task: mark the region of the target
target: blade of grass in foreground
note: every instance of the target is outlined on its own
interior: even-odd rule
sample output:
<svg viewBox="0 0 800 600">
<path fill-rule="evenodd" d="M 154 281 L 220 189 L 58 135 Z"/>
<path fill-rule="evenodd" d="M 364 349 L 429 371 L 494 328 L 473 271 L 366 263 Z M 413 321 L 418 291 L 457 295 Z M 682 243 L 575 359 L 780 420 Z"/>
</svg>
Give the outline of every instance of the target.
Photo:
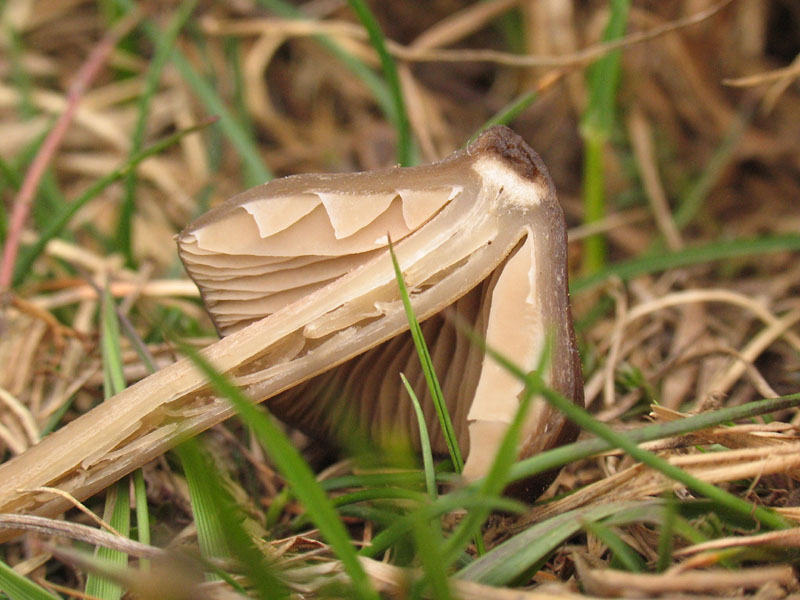
<svg viewBox="0 0 800 600">
<path fill-rule="evenodd" d="M 101 322 L 101 345 L 104 379 L 103 378 L 105 398 L 109 398 L 123 391 L 126 387 L 123 369 L 123 361 L 121 351 L 121 340 L 119 322 L 117 316 L 114 300 L 107 287 L 102 293 Z"/>
<path fill-rule="evenodd" d="M 344 493 L 336 496 L 330 499 L 333 506 L 339 508 L 355 504 L 377 500 L 401 500 L 408 501 L 407 504 L 411 506 L 415 505 L 420 506 L 425 505 L 430 496 L 417 491 L 399 487 L 368 487 L 364 489 L 348 493 Z M 302 528 L 308 525 L 309 519 L 307 514 L 303 514 L 293 520 L 290 526 L 292 531 L 298 531 Z"/>
<path fill-rule="evenodd" d="M 415 542 L 415 548 L 425 576 L 424 580 L 430 588 L 432 597 L 438 600 L 449 600 L 452 596 L 448 579 L 448 573 L 443 550 L 443 542 L 440 522 L 426 522 L 418 520 L 413 523 L 412 530 Z M 411 597 L 416 597 L 414 591 L 412 587 Z"/>
<path fill-rule="evenodd" d="M 56 600 L 61 597 L 52 594 L 32 581 L 17 572 L 0 559 L 0 589 L 14 600 Z"/>
<path fill-rule="evenodd" d="M 434 501 L 437 497 L 437 488 L 435 480 L 435 471 L 429 437 L 422 408 L 411 385 L 404 374 L 400 373 L 400 378 L 412 402 L 417 419 L 420 436 L 421 451 L 423 459 L 423 468 L 425 475 L 426 486 L 429 495 Z"/>
<path fill-rule="evenodd" d="M 456 472 L 461 473 L 464 465 L 461 453 L 444 397 L 433 366 L 433 362 L 424 340 L 421 328 L 412 308 L 407 288 L 390 238 L 388 244 L 398 286 L 413 340 L 434 405 L 437 412 L 445 441 L 455 468 Z"/>
<path fill-rule="evenodd" d="M 459 509 L 470 510 L 505 512 L 512 514 L 523 514 L 526 509 L 525 505 L 518 501 L 501 497 L 485 497 L 475 493 L 461 490 L 440 496 L 435 503 L 424 506 L 394 522 L 388 527 L 374 537 L 370 545 L 363 548 L 359 552 L 360 556 L 375 557 L 389 548 L 409 532 L 416 522 L 427 522 Z"/>
<path fill-rule="evenodd" d="M 191 502 L 203 555 L 206 559 L 232 556 L 236 556 L 251 583 L 257 591 L 260 598 L 283 598 L 288 596 L 288 590 L 264 555 L 256 546 L 243 525 L 245 516 L 224 485 L 222 476 L 210 458 L 202 449 L 197 441 L 192 439 L 185 442 L 176 449 L 189 485 Z"/>
<path fill-rule="evenodd" d="M 134 471 L 134 490 L 137 540 L 142 544 L 151 545 L 149 512 L 147 502 L 146 487 L 141 468 Z M 140 566 L 141 570 L 145 571 L 149 570 L 150 565 L 150 561 L 145 559 L 140 559 Z"/>
<path fill-rule="evenodd" d="M 207 456 L 202 455 L 201 449 L 186 442 L 186 445 L 177 447 L 177 453 L 181 460 L 186 481 L 200 549 L 202 556 L 207 560 L 229 558 L 233 556 L 228 544 L 228 537 L 236 537 L 235 532 L 227 531 L 222 522 L 222 513 L 233 508 L 233 504 L 227 497 L 227 493 L 215 472 L 215 468 Z M 209 579 L 215 579 L 212 575 Z"/>
<path fill-rule="evenodd" d="M 438 520 L 434 519 L 428 522 L 420 520 L 414 520 L 412 524 L 412 531 L 418 556 L 425 575 L 425 581 L 429 586 L 434 598 L 446 600 L 453 598 L 447 577 L 447 569 L 442 550 L 443 543 L 441 525 Z M 420 444 L 422 452 L 426 485 L 430 499 L 435 501 L 437 497 L 437 491 L 434 466 L 427 426 L 421 406 L 411 385 L 402 372 L 400 378 L 411 399 L 417 418 L 420 435 Z M 422 587 L 423 581 L 417 584 Z"/>
<path fill-rule="evenodd" d="M 268 416 L 253 405 L 244 393 L 218 372 L 193 348 L 183 345 L 183 351 L 208 378 L 219 394 L 229 400 L 245 423 L 251 427 L 282 475 L 292 486 L 295 495 L 303 504 L 324 538 L 342 563 L 352 582 L 355 594 L 360 598 L 378 598 L 350 542 L 350 537 L 331 503 L 316 480 L 312 470 L 286 436 Z"/>
<path fill-rule="evenodd" d="M 623 566 L 625 570 L 632 572 L 643 572 L 646 570 L 645 565 L 640 555 L 636 552 L 617 535 L 611 528 L 600 522 L 587 520 L 582 522 L 583 528 L 604 543 L 612 553 L 611 567 L 618 563 Z"/>
<path fill-rule="evenodd" d="M 546 560 L 550 553 L 580 530 L 581 526 L 589 522 L 603 521 L 603 525 L 617 527 L 637 522 L 653 525 L 663 524 L 668 514 L 669 509 L 663 500 L 645 500 L 606 504 L 576 509 L 536 524 L 497 546 L 484 556 L 477 559 L 459 572 L 456 577 L 498 586 L 509 585 L 524 576 L 529 576 Z M 706 540 L 690 527 L 684 517 L 676 518 L 676 533 L 691 543 Z M 687 508 L 687 518 L 698 519 L 707 511 L 696 512 L 694 503 L 675 504 L 675 508 Z M 711 504 L 706 501 L 700 501 L 704 504 Z"/>
<path fill-rule="evenodd" d="M 673 544 L 673 531 L 675 527 L 676 517 L 676 501 L 672 498 L 668 496 L 665 500 L 665 509 L 659 533 L 658 550 L 658 559 L 656 565 L 656 572 L 663 572 L 672 564 Z"/>
<path fill-rule="evenodd" d="M 106 490 L 106 498 L 103 519 L 116 531 L 127 538 L 130 533 L 130 505 L 128 491 L 128 479 L 124 478 Z M 117 600 L 122 597 L 123 589 L 119 584 L 91 572 L 86 578 L 85 592 L 87 596 L 99 598 L 106 600 Z M 120 551 L 99 546 L 95 554 L 96 559 L 121 568 L 127 566 L 128 558 L 126 554 Z"/>
<path fill-rule="evenodd" d="M 504 542 L 457 573 L 456 577 L 496 586 L 509 585 L 546 559 L 553 550 L 580 530 L 585 522 L 600 520 L 617 514 L 619 518 L 618 524 L 634 522 L 641 520 L 654 521 L 653 513 L 661 515 L 661 502 L 657 500 L 606 504 L 573 510 L 536 524 L 519 534 Z"/>
<path fill-rule="evenodd" d="M 101 335 L 104 391 L 106 399 L 119 393 L 125 388 L 121 349 L 120 330 L 114 300 L 106 287 L 102 295 L 101 318 Z M 127 477 L 107 489 L 103 519 L 117 532 L 124 536 L 130 536 L 130 501 Z M 102 598 L 106 600 L 117 600 L 122 597 L 123 589 L 119 584 L 91 572 L 86 579 L 85 591 L 88 596 Z M 127 555 L 120 551 L 99 546 L 95 553 L 96 559 L 120 567 L 126 567 L 128 562 Z"/>
<path fill-rule="evenodd" d="M 36 228 L 41 229 L 47 224 L 53 213 L 65 203 L 65 199 L 55 179 L 52 168 L 47 168 L 44 173 L 35 196 L 31 211 L 32 221 Z M 38 136 L 34 138 L 19 151 L 12 162 L 0 164 L 0 174 L 5 186 L 11 188 L 15 194 L 19 192 L 24 178 L 21 173 L 30 168 L 32 162 L 39 151 L 52 126 L 52 122 Z"/>
<path fill-rule="evenodd" d="M 24 58 L 26 51 L 20 31 L 12 24 L 10 19 L 3 22 L 3 28 L 6 35 L 5 46 L 8 53 L 7 58 L 11 64 L 10 74 L 11 86 L 18 94 L 19 98 L 17 108 L 19 116 L 24 120 L 30 119 L 36 114 L 37 110 L 33 100 L 33 83 L 31 75 L 28 71 Z"/>
</svg>

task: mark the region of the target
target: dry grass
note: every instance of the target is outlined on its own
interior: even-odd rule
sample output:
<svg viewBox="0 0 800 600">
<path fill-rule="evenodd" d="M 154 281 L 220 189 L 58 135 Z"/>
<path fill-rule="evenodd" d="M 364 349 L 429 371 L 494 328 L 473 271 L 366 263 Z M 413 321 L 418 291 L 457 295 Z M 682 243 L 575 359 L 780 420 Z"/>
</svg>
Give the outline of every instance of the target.
<svg viewBox="0 0 800 600">
<path fill-rule="evenodd" d="M 588 102 L 584 66 L 609 49 L 598 42 L 608 16 L 603 2 L 428 1 L 372 2 L 395 58 L 420 162 L 436 160 L 463 144 L 485 121 L 524 92 L 536 90 L 539 97 L 510 123 L 541 155 L 551 172 L 570 224 L 573 283 L 586 275 L 580 248 L 587 233 L 605 234 L 611 264 L 726 240 L 796 235 L 800 228 L 800 90 L 798 83 L 800 11 L 792 0 L 713 2 L 633 2 L 624 50 L 615 126 L 604 155 L 608 214 L 601 222 L 583 224 L 580 120 Z M 81 208 L 14 287 L 4 265 L 0 345 L 0 457 L 10 459 L 35 444 L 52 421 L 57 429 L 103 398 L 98 290 L 107 285 L 130 328 L 138 333 L 157 369 L 173 363 L 178 354 L 170 340 L 182 336 L 202 347 L 214 340 L 213 330 L 177 260 L 173 235 L 202 210 L 247 187 L 256 175 L 229 142 L 224 123 L 187 136 L 138 166 L 131 257 L 127 264 L 117 227 L 126 183 L 113 184 Z M 744 255 L 604 281 L 572 295 L 584 363 L 587 405 L 598 419 L 623 431 L 645 422 L 654 401 L 656 422 L 800 391 L 800 260 L 796 250 Z M 17 234 L 23 246 L 34 243 L 58 209 L 129 159 L 152 46 L 140 28 L 144 21 L 166 29 L 177 3 L 141 3 L 140 11 L 112 29 L 99 4 L 76 0 L 11 0 L 0 6 L 0 188 L 7 263 Z M 304 6 L 311 20 L 287 22 L 247 2 L 199 4 L 177 39 L 177 47 L 218 93 L 273 174 L 367 170 L 394 164 L 396 134 L 367 86 L 313 37 L 325 35 L 381 73 L 377 56 L 345 2 L 313 1 Z M 796 559 L 797 531 L 741 533 L 704 515 L 694 524 L 716 541 L 677 549 L 666 572 L 632 573 L 609 569 L 614 551 L 594 532 L 581 530 L 551 555 L 545 567 L 515 591 L 464 581 L 453 589 L 463 598 L 650 597 L 786 596 L 799 591 L 791 565 Z M 734 427 L 721 427 L 650 444 L 651 448 L 696 476 L 797 520 L 798 414 L 794 409 Z M 520 518 L 495 517 L 486 535 L 490 545 L 565 511 L 657 496 L 671 484 L 680 499 L 692 495 L 631 458 L 612 452 L 569 464 L 547 494 L 557 500 L 538 504 Z M 205 434 L 260 527 L 266 526 L 266 509 L 279 501 L 283 483 L 258 445 L 236 426 L 222 425 Z M 173 62 L 164 67 L 145 117 L 144 146 L 203 121 L 213 112 Z M 194 540 L 186 483 L 163 456 L 143 467 L 158 547 Z M 37 580 L 82 590 L 81 570 L 58 565 L 42 536 L 29 533 L 2 546 L 5 561 Z M 608 525 L 650 568 L 659 561 L 658 523 Z M 268 542 L 290 574 L 294 559 L 328 551 L 313 531 Z M 379 590 L 405 595 L 408 575 L 402 568 L 364 560 L 365 569 Z M 318 579 L 337 576 L 337 562 L 322 560 L 314 573 L 296 571 L 295 590 L 312 592 Z M 140 353 L 126 340 L 123 347 L 124 379 L 130 384 L 148 375 Z M 22 184 L 35 171 L 34 146 L 60 116 L 64 135 L 37 156 L 43 179 Z M 282 532 L 300 508 L 291 501 L 268 518 Z M 369 543 L 374 524 L 349 517 L 354 540 Z M 348 461 L 330 465 L 321 478 L 352 472 Z M 306 455 L 320 467 L 332 462 L 312 444 Z M 215 582 L 196 589 L 213 597 L 231 594 Z M 759 548 L 741 558 L 721 550 L 732 545 Z M 66 514 L 75 525 L 91 521 L 74 509 Z M 86 505 L 102 513 L 101 499 L 91 498 Z"/>
</svg>

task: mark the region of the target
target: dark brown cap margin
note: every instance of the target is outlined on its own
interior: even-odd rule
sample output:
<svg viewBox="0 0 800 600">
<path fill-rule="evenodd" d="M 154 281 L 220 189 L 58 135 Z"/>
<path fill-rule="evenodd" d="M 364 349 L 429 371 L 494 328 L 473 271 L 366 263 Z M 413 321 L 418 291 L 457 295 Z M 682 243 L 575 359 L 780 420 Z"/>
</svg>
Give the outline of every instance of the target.
<svg viewBox="0 0 800 600">
<path fill-rule="evenodd" d="M 526 143 L 522 137 L 506 126 L 496 125 L 481 133 L 477 139 L 469 145 L 467 151 L 468 155 L 487 154 L 495 155 L 506 164 L 510 166 L 522 177 L 548 187 L 552 185 L 545 166 L 538 154 Z"/>
</svg>

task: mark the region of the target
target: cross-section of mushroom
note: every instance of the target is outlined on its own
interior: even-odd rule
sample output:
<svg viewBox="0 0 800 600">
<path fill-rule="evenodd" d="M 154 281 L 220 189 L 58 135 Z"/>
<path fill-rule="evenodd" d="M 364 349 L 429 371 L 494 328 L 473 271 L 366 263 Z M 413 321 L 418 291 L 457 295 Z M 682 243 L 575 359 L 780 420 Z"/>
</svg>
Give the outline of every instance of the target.
<svg viewBox="0 0 800 600">
<path fill-rule="evenodd" d="M 392 240 L 441 381 L 462 452 L 466 455 L 465 475 L 471 479 L 483 474 L 517 408 L 521 385 L 459 333 L 441 313 L 453 309 L 494 347 L 528 370 L 537 366 L 547 337 L 553 341 L 547 375 L 551 386 L 581 404 L 582 384 L 568 298 L 564 218 L 542 162 L 519 137 L 506 128 L 493 128 L 464 150 L 434 165 L 346 175 L 304 175 L 277 180 L 244 193 L 202 217 L 178 237 L 179 252 L 196 283 L 223 338 L 201 352 L 217 370 L 233 378 L 254 401 L 264 401 L 275 414 L 312 435 L 336 441 L 355 423 L 376 439 L 396 431 L 416 441 L 418 435 L 409 398 L 404 397 L 398 374 L 404 371 L 422 399 L 435 452 L 444 454 L 446 450 L 414 355 L 387 245 Z M 0 465 L 0 512 L 30 512 L 53 516 L 69 506 L 65 498 L 41 492 L 41 486 L 57 487 L 82 501 L 185 439 L 233 415 L 232 406 L 215 394 L 191 360 L 183 359 L 136 383 L 56 431 L 19 456 Z M 575 428 L 541 401 L 525 424 L 518 455 L 524 457 L 575 438 Z M 530 499 L 539 493 L 549 477 L 539 477 L 515 486 L 514 493 Z"/>
<path fill-rule="evenodd" d="M 459 443 L 466 458 L 465 477 L 483 476 L 517 408 L 522 384 L 466 339 L 442 313 L 453 310 L 493 347 L 529 370 L 537 367 L 547 336 L 554 341 L 548 372 L 550 384 L 573 401 L 582 403 L 582 382 L 568 299 L 565 224 L 550 178 L 537 155 L 510 129 L 497 127 L 486 132 L 467 149 L 433 165 L 356 174 L 295 176 L 277 180 L 240 194 L 191 224 L 178 238 L 180 256 L 201 291 L 210 315 L 223 336 L 270 316 L 276 329 L 275 341 L 260 358 L 235 371 L 236 381 L 257 398 L 270 397 L 266 405 L 280 418 L 310 435 L 336 441 L 355 424 L 376 440 L 400 432 L 418 444 L 418 431 L 412 407 L 400 383 L 399 373 L 406 373 L 422 402 L 434 452 L 445 454 L 447 449 L 408 334 L 406 321 L 388 250 L 387 238 L 391 238 L 440 378 Z M 573 439 L 577 431 L 563 417 L 539 400 L 526 424 L 518 453 L 522 458 Z M 534 498 L 548 481 L 545 476 L 516 487 L 516 492 Z"/>
</svg>

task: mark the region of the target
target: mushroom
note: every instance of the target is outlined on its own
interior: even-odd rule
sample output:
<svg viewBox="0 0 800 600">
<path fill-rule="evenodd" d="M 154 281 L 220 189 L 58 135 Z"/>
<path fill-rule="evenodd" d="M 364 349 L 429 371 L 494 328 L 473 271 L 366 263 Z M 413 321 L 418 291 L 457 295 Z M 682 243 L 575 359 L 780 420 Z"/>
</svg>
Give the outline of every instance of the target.
<svg viewBox="0 0 800 600">
<path fill-rule="evenodd" d="M 437 371 L 465 463 L 464 477 L 472 480 L 485 474 L 517 409 L 523 384 L 490 358 L 445 318 L 446 310 L 454 311 L 494 348 L 528 371 L 536 368 L 549 335 L 553 343 L 547 376 L 550 386 L 577 403 L 583 404 L 583 386 L 569 303 L 565 222 L 550 178 L 538 155 L 517 135 L 503 126 L 488 129 L 468 148 L 432 165 L 353 174 L 301 175 L 275 180 L 237 195 L 192 223 L 178 237 L 179 255 L 201 291 L 207 309 L 221 336 L 229 335 L 267 317 L 273 318 L 277 340 L 257 358 L 235 372 L 236 381 L 258 400 L 268 398 L 269 411 L 310 436 L 338 442 L 354 423 L 376 441 L 401 433 L 418 446 L 419 436 L 413 407 L 400 383 L 399 373 L 406 374 L 421 401 L 434 453 L 447 454 L 447 447 L 409 335 L 399 335 L 408 329 L 388 248 L 391 239 Z M 518 445 L 520 459 L 575 439 L 577 428 L 542 400 L 536 400 Z M 512 493 L 530 499 L 537 497 L 554 477 L 551 472 L 517 484 Z"/>
<path fill-rule="evenodd" d="M 313 436 L 338 441 L 344 428 L 356 423 L 376 440 L 398 431 L 416 442 L 417 427 L 396 375 L 404 371 L 422 400 L 434 451 L 444 455 L 446 449 L 407 334 L 408 327 L 388 250 L 390 236 L 438 372 L 462 453 L 467 456 L 464 475 L 471 480 L 484 474 L 516 410 L 522 386 L 454 328 L 442 313 L 453 310 L 492 346 L 527 370 L 537 367 L 546 339 L 552 340 L 547 378 L 551 386 L 577 403 L 583 403 L 582 381 L 568 298 L 565 223 L 550 179 L 538 156 L 509 128 L 492 128 L 467 148 L 434 165 L 345 175 L 303 175 L 277 180 L 239 195 L 194 222 L 177 238 L 180 255 L 198 286 L 222 338 L 201 351 L 205 359 L 240 386 L 255 401 L 265 401 L 271 412 Z M 184 358 L 121 391 L 0 466 L 0 511 L 56 515 L 70 506 L 64 497 L 41 492 L 41 486 L 57 487 L 81 501 L 179 443 L 234 414 L 231 404 L 215 395 L 193 361 Z M 520 459 L 574 439 L 577 428 L 539 399 L 521 432 Z M 533 500 L 553 477 L 552 473 L 521 481 L 509 492 Z M 0 530 L 0 542 L 15 534 Z"/>
</svg>

